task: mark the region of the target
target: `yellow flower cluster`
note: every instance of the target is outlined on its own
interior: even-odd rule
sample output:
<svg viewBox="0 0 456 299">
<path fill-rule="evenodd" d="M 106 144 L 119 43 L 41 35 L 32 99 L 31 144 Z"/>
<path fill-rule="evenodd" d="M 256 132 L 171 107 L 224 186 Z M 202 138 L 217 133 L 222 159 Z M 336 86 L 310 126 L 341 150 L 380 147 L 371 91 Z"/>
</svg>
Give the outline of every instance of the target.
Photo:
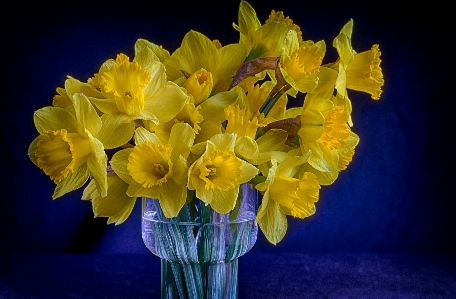
<svg viewBox="0 0 456 299">
<path fill-rule="evenodd" d="M 379 46 L 375 44 L 370 50 L 358 54 L 351 46 L 353 21 L 349 20 L 334 39 L 332 45 L 338 53 L 337 61 L 323 64 L 326 51 L 326 42 L 306 40 L 299 26 L 281 12 L 272 11 L 268 20 L 262 23 L 249 3 L 241 0 L 237 24 L 232 25 L 240 34 L 239 43 L 223 45 L 217 40 L 211 40 L 200 32 L 190 31 L 183 37 L 180 47 L 171 53 L 158 44 L 142 39 L 136 41 L 132 58 L 121 53 L 103 63 L 96 74 L 85 82 L 68 76 L 63 88 L 57 88 L 52 105 L 35 111 L 34 122 L 39 134 L 29 147 L 29 158 L 56 183 L 53 199 L 84 186 L 83 199 L 91 200 L 95 217 L 108 217 L 108 223 L 120 224 L 129 216 L 138 197 L 157 198 L 166 217 L 175 217 L 190 197 L 197 197 L 219 213 L 227 213 L 235 207 L 240 184 L 253 184 L 263 196 L 256 220 L 268 240 L 275 244 L 284 237 L 287 227 L 287 216 L 303 218 L 313 215 L 321 186 L 331 184 L 352 160 L 359 138 L 352 130 L 352 106 L 347 90 L 358 90 L 369 94 L 377 101 L 382 93 L 383 80 Z M 302 104 L 287 108 L 289 101 L 302 100 Z M 115 150 L 113 156 L 108 159 L 107 150 Z"/>
</svg>

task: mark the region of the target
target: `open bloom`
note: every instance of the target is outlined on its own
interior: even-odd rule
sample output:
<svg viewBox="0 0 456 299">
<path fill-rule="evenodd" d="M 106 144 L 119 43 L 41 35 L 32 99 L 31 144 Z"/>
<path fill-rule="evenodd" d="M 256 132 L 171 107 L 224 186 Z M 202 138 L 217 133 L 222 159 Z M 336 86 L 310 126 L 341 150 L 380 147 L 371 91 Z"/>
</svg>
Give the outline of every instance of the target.
<svg viewBox="0 0 456 299">
<path fill-rule="evenodd" d="M 35 112 L 34 117 L 35 126 L 40 134 L 30 145 L 28 151 L 30 159 L 36 165 L 57 184 L 52 198 L 57 198 L 73 190 L 80 188 L 92 174 L 99 193 L 105 197 L 107 193 L 107 181 L 106 174 L 107 158 L 103 145 L 96 137 L 102 128 L 102 121 L 85 95 L 81 94 L 73 94 L 74 114 L 60 107 L 45 107 Z"/>
<path fill-rule="evenodd" d="M 232 210 L 235 206 L 239 191 L 240 184 L 246 183 L 258 173 L 258 169 L 249 163 L 237 157 L 234 150 L 236 139 L 235 134 L 229 134 L 225 133 L 216 135 L 206 142 L 204 152 L 189 168 L 188 189 L 192 190 L 196 190 L 196 196 L 207 204 L 209 204 L 216 212 L 224 214 Z M 197 150 L 202 148 L 198 145 Z"/>
<path fill-rule="evenodd" d="M 136 130 L 135 137 L 135 147 L 122 150 L 115 153 L 110 162 L 111 166 L 116 174 L 125 182 L 129 185 L 125 193 L 131 197 L 140 197 L 140 196 L 158 199 L 164 214 L 168 218 L 176 216 L 186 201 L 187 191 L 186 185 L 187 181 L 187 173 L 188 169 L 187 160 L 195 135 L 192 129 L 188 124 L 182 123 L 178 123 L 173 126 L 168 143 L 163 144 L 158 137 L 154 134 L 141 127 Z"/>
<path fill-rule="evenodd" d="M 132 63 L 125 54 L 118 54 L 116 60 L 108 60 L 101 67 L 97 76 L 99 87 L 104 98 L 88 97 L 103 114 L 102 119 L 105 126 L 111 131 L 116 131 L 115 137 L 110 140 L 109 148 L 121 146 L 132 138 L 135 127 L 135 120 L 147 120 L 157 122 L 166 122 L 172 119 L 184 106 L 188 96 L 174 83 L 167 81 L 164 65 L 158 59 L 152 50 L 144 47 L 135 57 Z"/>
<path fill-rule="evenodd" d="M 339 172 L 345 169 L 351 160 L 354 153 L 354 149 L 359 142 L 359 138 L 356 134 L 352 132 L 348 124 L 349 114 L 342 105 L 334 105 L 335 97 L 331 96 L 333 100 L 321 98 L 317 95 L 307 95 L 301 118 L 301 127 L 298 132 L 301 150 L 304 152 L 310 151 L 311 153 L 307 163 L 312 167 L 308 169 L 318 175 L 320 184 L 331 184 L 337 177 Z"/>
<path fill-rule="evenodd" d="M 300 165 L 306 162 L 308 155 L 296 156 L 291 155 L 287 158 L 280 162 L 274 159 L 271 160 L 271 166 L 268 171 L 266 181 L 255 186 L 257 190 L 264 192 L 261 204 L 258 211 L 256 220 L 259 224 L 260 228 L 271 243 L 275 244 L 282 240 L 287 231 L 287 215 L 298 218 L 303 218 L 311 216 L 315 213 L 315 204 L 318 200 L 320 186 L 314 174 L 306 171 L 299 179 L 294 176 L 298 173 Z"/>
</svg>

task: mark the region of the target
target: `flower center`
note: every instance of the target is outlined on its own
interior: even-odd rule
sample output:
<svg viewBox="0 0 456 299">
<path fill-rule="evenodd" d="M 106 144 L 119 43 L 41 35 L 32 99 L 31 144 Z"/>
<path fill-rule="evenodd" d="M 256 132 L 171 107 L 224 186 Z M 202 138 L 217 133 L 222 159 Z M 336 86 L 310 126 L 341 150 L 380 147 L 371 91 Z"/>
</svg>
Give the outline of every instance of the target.
<svg viewBox="0 0 456 299">
<path fill-rule="evenodd" d="M 349 114 L 344 111 L 344 107 L 339 105 L 334 107 L 332 111 L 325 116 L 324 131 L 318 142 L 322 142 L 326 147 L 332 150 L 340 148 L 344 146 L 348 137 L 350 133 L 350 129 L 347 122 L 348 122 Z"/>
<path fill-rule="evenodd" d="M 172 170 L 173 164 L 170 160 L 172 149 L 171 145 L 164 145 L 152 143 L 148 141 L 137 145 L 129 155 L 127 167 L 133 179 L 145 188 L 150 188 L 154 186 L 160 186 L 164 183 L 166 183 L 168 179 L 172 178 L 173 172 Z"/>
<path fill-rule="evenodd" d="M 57 185 L 71 173 L 88 160 L 88 155 L 92 152 L 92 148 L 90 140 L 76 133 L 68 133 L 63 129 L 58 131 L 45 131 L 39 136 L 38 147 L 35 153 L 38 165 Z"/>
<path fill-rule="evenodd" d="M 123 54 L 119 54 L 116 59 L 116 64 L 108 71 L 102 74 L 100 81 L 100 84 L 106 94 L 115 99 L 118 109 L 122 112 L 128 115 L 133 115 L 137 114 L 143 110 L 145 105 L 144 100 L 144 89 L 150 81 L 150 76 L 148 71 L 142 68 L 136 61 L 130 62 L 128 57 Z"/>
<path fill-rule="evenodd" d="M 235 187 L 235 182 L 241 178 L 243 173 L 242 164 L 233 152 L 225 151 L 215 150 L 206 161 L 204 161 L 197 171 L 199 171 L 199 178 L 205 182 L 205 190 L 229 190 Z"/>
<path fill-rule="evenodd" d="M 288 74 L 296 81 L 301 79 L 306 76 L 311 75 L 319 71 L 322 61 L 324 54 L 318 47 L 314 45 L 310 46 L 310 45 L 303 44 L 292 56 L 285 68 Z"/>
</svg>

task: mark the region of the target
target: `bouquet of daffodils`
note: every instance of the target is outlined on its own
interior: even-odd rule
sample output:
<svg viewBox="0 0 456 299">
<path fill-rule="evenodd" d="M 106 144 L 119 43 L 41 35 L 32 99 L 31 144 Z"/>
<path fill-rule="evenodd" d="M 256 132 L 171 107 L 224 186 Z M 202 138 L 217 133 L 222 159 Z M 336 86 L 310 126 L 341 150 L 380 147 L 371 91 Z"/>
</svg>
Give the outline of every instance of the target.
<svg viewBox="0 0 456 299">
<path fill-rule="evenodd" d="M 138 39 L 134 46 L 134 58 L 121 53 L 103 63 L 96 74 L 84 82 L 68 75 L 63 88 L 57 88 L 52 104 L 35 112 L 33 116 L 38 135 L 29 146 L 29 157 L 56 185 L 53 198 L 58 198 L 74 190 L 83 188 L 82 199 L 91 201 L 95 217 L 108 217 L 108 223 L 120 224 L 129 216 L 138 197 L 145 197 L 157 199 L 164 215 L 169 218 L 177 215 L 186 202 L 199 199 L 218 213 L 228 213 L 235 207 L 240 184 L 251 183 L 263 196 L 255 219 L 268 240 L 274 244 L 282 240 L 286 232 L 288 216 L 302 218 L 313 215 L 321 186 L 332 184 L 352 160 L 359 138 L 352 130 L 351 107 L 348 90 L 363 91 L 377 101 L 382 93 L 383 80 L 379 47 L 376 43 L 369 50 L 359 53 L 353 49 L 351 43 L 353 20 L 349 20 L 331 43 L 339 57 L 335 62 L 324 62 L 327 44 L 322 40 L 316 42 L 305 39 L 299 26 L 282 12 L 273 10 L 263 24 L 249 3 L 241 0 L 237 23 L 232 25 L 240 34 L 239 43 L 225 45 L 193 30 L 184 36 L 180 47 L 171 53 L 160 45 L 144 39 Z"/>
</svg>

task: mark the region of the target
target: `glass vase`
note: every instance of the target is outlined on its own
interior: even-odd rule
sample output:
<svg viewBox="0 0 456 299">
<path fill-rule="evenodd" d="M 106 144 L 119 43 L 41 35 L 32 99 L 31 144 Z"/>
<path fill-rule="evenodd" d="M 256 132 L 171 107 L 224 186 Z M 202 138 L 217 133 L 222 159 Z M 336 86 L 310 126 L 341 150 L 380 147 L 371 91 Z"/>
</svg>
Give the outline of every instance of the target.
<svg viewBox="0 0 456 299">
<path fill-rule="evenodd" d="M 161 299 L 177 298 L 182 299 L 233 299 L 238 298 L 238 258 L 250 250 L 256 242 L 258 230 L 255 220 L 258 204 L 258 191 L 248 184 L 242 184 L 240 188 L 238 199 L 235 207 L 230 213 L 220 214 L 211 209 L 211 207 L 198 199 L 186 203 L 177 216 L 173 218 L 165 218 L 157 199 L 144 198 L 142 204 L 142 237 L 147 248 L 155 255 L 161 258 Z"/>
</svg>

